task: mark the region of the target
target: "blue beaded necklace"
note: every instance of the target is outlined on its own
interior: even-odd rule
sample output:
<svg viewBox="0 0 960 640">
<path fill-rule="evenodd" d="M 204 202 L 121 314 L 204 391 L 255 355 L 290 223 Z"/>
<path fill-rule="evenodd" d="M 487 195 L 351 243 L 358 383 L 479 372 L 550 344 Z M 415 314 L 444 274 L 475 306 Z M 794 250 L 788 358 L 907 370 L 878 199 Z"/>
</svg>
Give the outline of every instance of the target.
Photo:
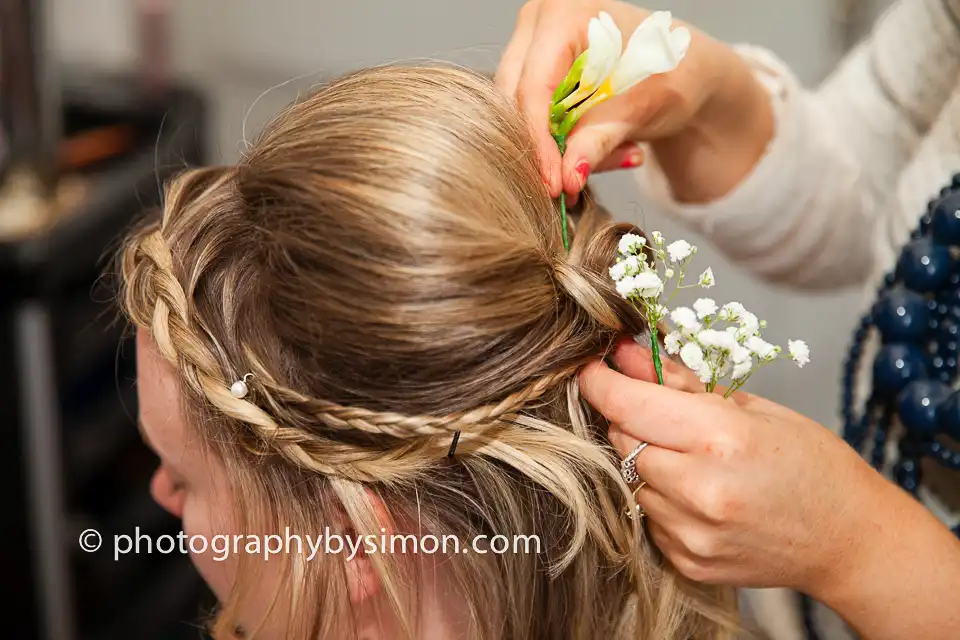
<svg viewBox="0 0 960 640">
<path fill-rule="evenodd" d="M 904 247 L 892 272 L 885 275 L 872 309 L 861 318 L 843 368 L 842 400 L 843 438 L 861 454 L 870 439 L 869 460 L 876 469 L 882 470 L 887 462 L 887 443 L 890 429 L 897 417 L 905 432 L 897 444 L 898 455 L 892 471 L 895 482 L 915 496 L 921 483 L 920 459 L 927 457 L 950 469 L 960 470 L 960 452 L 936 439 L 944 434 L 960 442 L 960 382 L 957 378 L 960 353 L 960 261 L 953 256 L 952 249 L 960 249 L 960 173 L 938 196 L 930 202 L 926 213 Z M 854 403 L 854 393 L 864 345 L 873 327 L 879 332 L 882 346 L 873 363 L 872 389 L 861 414 L 857 415 Z M 802 612 L 808 638 L 816 640 L 812 601 L 804 595 L 802 599 Z M 960 524 L 952 530 L 960 537 Z"/>
</svg>

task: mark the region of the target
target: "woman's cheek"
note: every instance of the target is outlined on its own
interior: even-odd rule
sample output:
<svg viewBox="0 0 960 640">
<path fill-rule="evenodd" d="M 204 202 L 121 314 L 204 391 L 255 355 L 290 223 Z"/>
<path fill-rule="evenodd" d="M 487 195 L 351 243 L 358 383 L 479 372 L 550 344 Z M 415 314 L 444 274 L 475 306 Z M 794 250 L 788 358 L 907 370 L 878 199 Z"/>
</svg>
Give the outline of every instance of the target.
<svg viewBox="0 0 960 640">
<path fill-rule="evenodd" d="M 184 533 L 189 542 L 190 559 L 209 587 L 220 601 L 224 601 L 229 595 L 237 562 L 232 543 L 233 536 L 213 524 L 221 519 L 211 512 L 210 507 L 204 500 L 188 495 L 184 501 L 182 525 Z"/>
</svg>

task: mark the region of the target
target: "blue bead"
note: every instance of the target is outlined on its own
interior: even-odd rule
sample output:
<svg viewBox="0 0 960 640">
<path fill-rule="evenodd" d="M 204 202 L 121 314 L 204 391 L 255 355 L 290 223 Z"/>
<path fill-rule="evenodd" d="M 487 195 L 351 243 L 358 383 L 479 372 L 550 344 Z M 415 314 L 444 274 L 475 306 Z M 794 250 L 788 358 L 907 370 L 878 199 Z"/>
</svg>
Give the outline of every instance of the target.
<svg viewBox="0 0 960 640">
<path fill-rule="evenodd" d="M 940 430 L 955 439 L 960 439 L 960 392 L 954 393 L 941 404 L 938 410 L 937 419 L 938 426 Z"/>
<path fill-rule="evenodd" d="M 939 291 L 947 282 L 953 267 L 951 254 L 947 246 L 936 244 L 928 239 L 913 240 L 903 249 L 898 266 L 898 271 L 908 289 L 922 293 Z"/>
<path fill-rule="evenodd" d="M 951 289 L 943 292 L 937 296 L 937 305 L 938 303 L 937 313 L 942 316 L 950 316 L 956 318 L 960 318 L 960 290 L 955 289 Z"/>
<path fill-rule="evenodd" d="M 885 342 L 917 342 L 923 338 L 930 326 L 931 316 L 926 299 L 918 293 L 901 289 L 897 289 L 889 292 L 874 305 L 873 314 L 877 327 L 880 331 Z"/>
<path fill-rule="evenodd" d="M 935 242 L 944 245 L 952 246 L 960 244 L 960 192 L 951 193 L 949 188 L 937 205 L 932 213 L 932 236 Z"/>
<path fill-rule="evenodd" d="M 921 351 L 915 346 L 904 344 L 888 344 L 881 349 L 874 362 L 873 369 L 873 381 L 875 391 L 880 394 L 881 398 L 885 397 L 890 400 L 912 381 L 927 379 L 927 364 Z"/>
<path fill-rule="evenodd" d="M 914 460 L 907 459 L 896 462 L 893 472 L 895 482 L 906 490 L 912 493 L 916 492 L 919 487 L 919 480 L 920 472 L 919 467 Z"/>
<path fill-rule="evenodd" d="M 934 434 L 937 429 L 937 409 L 946 399 L 952 395 L 952 390 L 946 385 L 938 381 L 926 380 L 917 380 L 909 384 L 898 396 L 897 407 L 901 423 L 910 431 L 917 434 Z"/>
<path fill-rule="evenodd" d="M 939 322 L 939 326 L 935 335 L 937 344 L 937 353 L 946 357 L 950 355 L 956 356 L 960 347 L 960 321 L 952 317 L 946 317 Z"/>
<path fill-rule="evenodd" d="M 936 353 L 929 359 L 929 373 L 934 377 L 944 382 L 948 382 L 955 377 L 958 371 L 958 362 L 956 354 L 945 354 Z"/>
</svg>

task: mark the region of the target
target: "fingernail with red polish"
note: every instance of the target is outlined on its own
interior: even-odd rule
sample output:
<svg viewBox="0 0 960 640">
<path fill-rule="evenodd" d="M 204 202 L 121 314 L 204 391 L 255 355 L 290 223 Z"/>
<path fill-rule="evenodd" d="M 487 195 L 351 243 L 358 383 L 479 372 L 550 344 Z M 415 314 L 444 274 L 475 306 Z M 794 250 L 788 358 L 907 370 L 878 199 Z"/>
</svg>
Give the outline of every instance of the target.
<svg viewBox="0 0 960 640">
<path fill-rule="evenodd" d="M 621 168 L 631 168 L 639 166 L 642 162 L 643 158 L 642 154 L 638 152 L 632 153 L 626 156 L 621 164 Z"/>
<path fill-rule="evenodd" d="M 580 160 L 575 166 L 575 172 L 579 175 L 581 187 L 586 184 L 586 182 L 590 173 L 590 168 L 589 163 L 585 160 Z"/>
</svg>

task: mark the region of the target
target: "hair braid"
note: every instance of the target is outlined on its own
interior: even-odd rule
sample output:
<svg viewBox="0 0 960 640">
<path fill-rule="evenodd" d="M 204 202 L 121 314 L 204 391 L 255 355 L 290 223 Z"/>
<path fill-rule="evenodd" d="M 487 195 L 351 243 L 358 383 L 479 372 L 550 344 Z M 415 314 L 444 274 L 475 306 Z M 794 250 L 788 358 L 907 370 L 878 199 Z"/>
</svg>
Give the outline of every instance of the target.
<svg viewBox="0 0 960 640">
<path fill-rule="evenodd" d="M 326 400 L 309 398 L 295 391 L 283 388 L 275 390 L 289 403 L 289 407 L 330 428 L 340 430 L 358 430 L 366 433 L 387 435 L 398 438 L 445 435 L 511 420 L 525 407 L 573 376 L 577 367 L 570 367 L 539 378 L 529 385 L 496 403 L 442 416 L 420 415 L 408 415 L 392 412 L 384 412 L 355 407 L 350 407 Z"/>
<path fill-rule="evenodd" d="M 249 350 L 247 356 L 254 371 L 255 391 L 269 407 L 269 412 L 249 400 L 234 397 L 229 391 L 230 383 L 220 364 L 191 326 L 188 298 L 174 273 L 173 258 L 160 229 L 153 228 L 123 256 L 127 283 L 138 277 L 149 278 L 154 294 L 150 318 L 133 318 L 136 322 L 150 326 L 160 354 L 180 368 L 188 385 L 226 415 L 251 427 L 259 442 L 267 447 L 268 451 L 247 448 L 260 454 L 277 453 L 296 465 L 322 473 L 364 482 L 381 482 L 401 479 L 426 467 L 421 458 L 408 455 L 413 449 L 422 447 L 429 438 L 463 432 L 462 441 L 465 445 L 473 440 L 488 441 L 486 434 L 516 420 L 524 409 L 574 376 L 578 367 L 570 367 L 545 375 L 496 403 L 442 416 L 401 414 L 347 406 L 321 399 L 311 398 L 278 382 Z M 396 447 L 368 451 L 355 445 L 334 441 L 298 427 L 281 424 L 273 415 L 288 415 L 292 424 L 319 424 L 337 431 L 355 430 L 374 435 L 386 435 L 400 440 Z M 126 308 L 148 314 L 148 307 L 133 304 L 128 298 Z M 448 443 L 433 446 L 438 456 L 447 450 Z"/>
</svg>

